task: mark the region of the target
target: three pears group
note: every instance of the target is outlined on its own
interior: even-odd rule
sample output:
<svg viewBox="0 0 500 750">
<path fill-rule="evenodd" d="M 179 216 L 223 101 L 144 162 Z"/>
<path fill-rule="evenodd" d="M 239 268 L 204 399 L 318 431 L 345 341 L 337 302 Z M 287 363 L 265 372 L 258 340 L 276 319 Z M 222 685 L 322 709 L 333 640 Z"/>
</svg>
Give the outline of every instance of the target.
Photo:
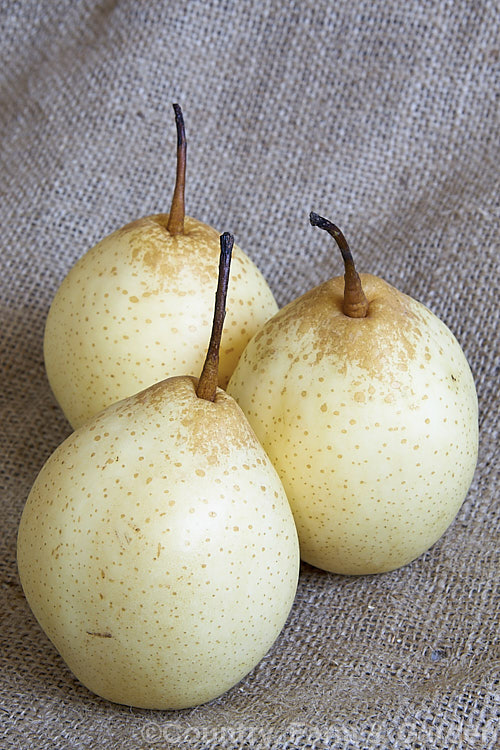
<svg viewBox="0 0 500 750">
<path fill-rule="evenodd" d="M 57 293 L 47 319 L 44 348 L 48 379 L 74 431 L 46 462 L 33 486 L 21 519 L 18 542 L 19 573 L 26 597 L 40 624 L 77 677 L 94 692 L 112 701 L 145 708 L 183 708 L 210 700 L 236 684 L 261 659 L 280 632 L 291 608 L 297 586 L 299 551 L 304 560 L 327 571 L 345 574 L 379 573 L 405 565 L 428 549 L 450 525 L 469 489 L 477 458 L 477 398 L 470 367 L 452 332 L 424 306 L 375 276 L 357 273 L 345 235 L 328 220 L 311 213 L 310 221 L 333 236 L 342 254 L 345 271 L 279 310 L 261 273 L 233 243 L 233 238 L 184 215 L 186 144 L 182 111 L 174 104 L 178 136 L 176 184 L 170 213 L 143 218 L 106 237 L 73 267 Z"/>
</svg>

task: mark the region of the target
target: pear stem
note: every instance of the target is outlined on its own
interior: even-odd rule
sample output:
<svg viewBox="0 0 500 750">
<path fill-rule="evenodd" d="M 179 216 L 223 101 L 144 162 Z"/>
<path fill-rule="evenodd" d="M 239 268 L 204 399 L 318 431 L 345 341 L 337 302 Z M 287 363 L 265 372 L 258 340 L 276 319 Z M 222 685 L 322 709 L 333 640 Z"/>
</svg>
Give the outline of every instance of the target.
<svg viewBox="0 0 500 750">
<path fill-rule="evenodd" d="M 186 168 L 187 143 L 186 141 L 184 121 L 180 104 L 174 103 L 173 106 L 177 131 L 177 162 L 176 179 L 169 217 L 167 225 L 167 230 L 173 235 L 183 233 L 184 229 L 185 207 L 185 190 Z"/>
<path fill-rule="evenodd" d="M 351 252 L 347 242 L 343 234 L 339 228 L 331 222 L 315 213 L 311 212 L 309 217 L 311 225 L 325 230 L 334 238 L 341 252 L 344 263 L 344 293 L 343 312 L 347 317 L 358 318 L 366 317 L 368 310 L 368 303 L 362 287 L 360 278 L 356 270 Z"/>
<path fill-rule="evenodd" d="M 234 237 L 226 232 L 220 236 L 220 244 L 221 250 L 220 254 L 218 283 L 215 298 L 215 306 L 212 331 L 209 345 L 204 365 L 196 390 L 197 396 L 213 402 L 216 396 L 218 384 L 219 353 L 226 308 L 226 302 L 230 271 L 231 258 L 234 241 Z"/>
</svg>

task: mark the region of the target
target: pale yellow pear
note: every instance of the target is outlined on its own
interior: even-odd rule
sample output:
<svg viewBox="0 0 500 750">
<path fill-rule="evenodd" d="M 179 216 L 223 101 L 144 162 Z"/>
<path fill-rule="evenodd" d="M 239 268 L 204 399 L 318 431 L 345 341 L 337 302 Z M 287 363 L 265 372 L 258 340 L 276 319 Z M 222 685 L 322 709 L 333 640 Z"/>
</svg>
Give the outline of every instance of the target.
<svg viewBox="0 0 500 750">
<path fill-rule="evenodd" d="M 134 221 L 106 237 L 79 259 L 62 282 L 54 298 L 46 321 L 44 351 L 47 376 L 55 396 L 71 425 L 77 427 L 105 407 L 168 376 L 189 374 L 197 376 L 202 367 L 210 334 L 213 291 L 216 285 L 219 253 L 219 233 L 211 227 L 184 214 L 185 145 L 182 114 L 176 109 L 177 123 L 180 133 L 178 176 L 170 213 L 153 215 Z M 278 309 L 270 288 L 258 268 L 240 248 L 234 247 L 232 281 L 228 303 L 228 315 L 221 345 L 219 383 L 224 388 L 247 342 Z"/>
<path fill-rule="evenodd" d="M 208 379 L 183 376 L 169 378 L 107 408 L 69 436 L 44 465 L 31 490 L 21 520 L 18 538 L 18 567 L 24 593 L 38 621 L 77 678 L 91 690 L 108 700 L 142 708 L 182 708 L 209 701 L 233 686 L 258 663 L 278 636 L 293 603 L 298 577 L 298 540 L 291 512 L 280 479 L 236 402 L 216 385 L 215 365 Z M 202 382 L 210 386 L 212 397 L 200 396 Z"/>
<path fill-rule="evenodd" d="M 445 531 L 459 510 L 471 483 L 477 459 L 478 429 L 477 397 L 471 371 L 460 346 L 448 327 L 422 304 L 399 291 L 381 279 L 368 274 L 359 275 L 366 300 L 366 315 L 354 318 L 344 312 L 344 279 L 337 276 L 284 307 L 250 342 L 229 383 L 228 392 L 239 402 L 282 480 L 297 524 L 302 558 L 313 565 L 336 573 L 359 574 L 387 571 L 406 564 L 428 549 Z M 363 302 L 357 299 L 354 309 L 362 312 Z"/>
</svg>

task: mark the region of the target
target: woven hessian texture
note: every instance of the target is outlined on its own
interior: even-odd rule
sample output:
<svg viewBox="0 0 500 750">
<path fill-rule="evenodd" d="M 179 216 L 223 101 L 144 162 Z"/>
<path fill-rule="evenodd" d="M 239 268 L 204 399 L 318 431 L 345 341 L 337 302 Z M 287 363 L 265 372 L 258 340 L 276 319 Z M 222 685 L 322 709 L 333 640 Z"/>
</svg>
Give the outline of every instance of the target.
<svg viewBox="0 0 500 750">
<path fill-rule="evenodd" d="M 498 176 L 499 9 L 496 0 L 460 1 L 259 0 L 255 2 L 96 0 L 4 0 L 0 3 L 1 245 L 1 557 L 0 748 L 22 748 L 190 748 L 493 748 L 498 746 L 498 449 L 499 309 L 498 305 L 499 203 Z M 71 431 L 50 391 L 44 372 L 42 345 L 44 323 L 52 296 L 73 262 L 105 234 L 139 216 L 168 210 L 175 171 L 172 101 L 183 106 L 189 143 L 187 212 L 234 236 L 267 277 L 281 306 L 342 269 L 329 239 L 308 225 L 308 212 L 314 209 L 344 228 L 360 271 L 374 272 L 430 307 L 454 332 L 467 355 L 476 381 L 480 408 L 480 455 L 473 485 L 454 523 L 432 550 L 401 570 L 372 577 L 341 577 L 303 565 L 296 600 L 286 625 L 271 651 L 239 685 L 214 702 L 186 711 L 153 712 L 113 705 L 90 694 L 71 674 L 34 619 L 21 590 L 16 567 L 16 533 L 24 502 L 43 461 Z"/>
</svg>

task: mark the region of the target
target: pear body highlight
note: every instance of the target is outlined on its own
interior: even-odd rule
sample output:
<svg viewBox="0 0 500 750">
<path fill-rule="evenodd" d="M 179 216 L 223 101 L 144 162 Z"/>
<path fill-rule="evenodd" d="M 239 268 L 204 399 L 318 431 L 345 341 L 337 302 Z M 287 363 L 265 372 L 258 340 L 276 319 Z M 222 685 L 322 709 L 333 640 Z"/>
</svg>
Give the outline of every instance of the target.
<svg viewBox="0 0 500 750">
<path fill-rule="evenodd" d="M 232 687 L 259 662 L 277 637 L 292 606 L 298 578 L 298 542 L 293 519 L 281 482 L 237 404 L 219 388 L 214 402 L 196 397 L 194 377 L 173 377 L 109 407 L 68 437 L 47 461 L 36 480 L 23 511 L 18 538 L 18 567 L 25 595 L 39 623 L 78 679 L 91 690 L 110 701 L 145 708 L 183 708 L 209 701 Z"/>
<path fill-rule="evenodd" d="M 373 275 L 359 275 L 368 301 L 368 315 L 354 319 L 343 314 L 344 279 L 337 276 L 284 307 L 250 342 L 230 380 L 228 391 L 240 404 L 280 476 L 292 508 L 298 531 L 302 558 L 310 564 L 332 572 L 348 574 L 376 573 L 398 568 L 422 554 L 443 534 L 459 510 L 471 483 L 477 459 L 478 427 L 477 397 L 471 371 L 457 340 L 446 326 L 424 306 Z"/>
<path fill-rule="evenodd" d="M 107 406 L 170 376 L 187 375 L 198 376 L 206 354 L 212 321 L 213 291 L 216 285 L 219 253 L 219 234 L 210 226 L 185 216 L 183 233 L 172 234 L 167 230 L 168 214 L 158 214 L 135 221 L 109 235 L 90 250 L 73 266 L 57 291 L 47 317 L 44 340 L 44 357 L 48 379 L 54 394 L 71 425 L 76 428 Z M 264 278 L 253 262 L 235 245 L 233 251 L 233 268 L 228 301 L 228 312 L 220 352 L 219 385 L 225 387 L 247 342 L 279 308 Z"/>
</svg>

